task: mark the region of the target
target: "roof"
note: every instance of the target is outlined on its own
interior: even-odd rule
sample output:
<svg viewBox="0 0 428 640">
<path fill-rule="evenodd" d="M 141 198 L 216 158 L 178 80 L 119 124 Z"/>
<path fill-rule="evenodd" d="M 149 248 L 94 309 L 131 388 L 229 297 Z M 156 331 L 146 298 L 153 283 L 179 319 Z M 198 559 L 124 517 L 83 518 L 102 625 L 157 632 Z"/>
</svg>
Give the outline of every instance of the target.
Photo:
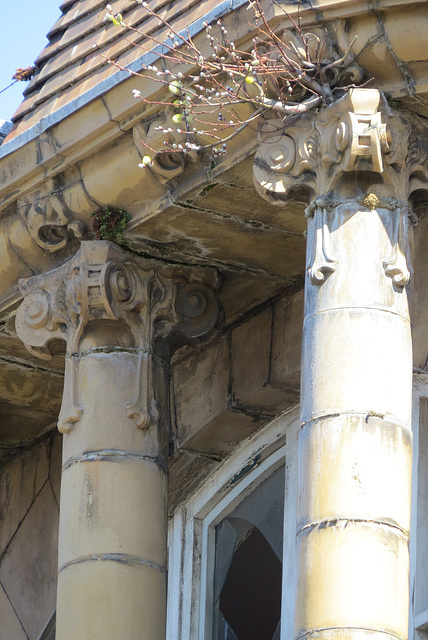
<svg viewBox="0 0 428 640">
<path fill-rule="evenodd" d="M 122 13 L 124 22 L 138 31 L 132 31 L 118 27 L 105 20 L 107 0 L 64 0 L 60 7 L 62 14 L 47 35 L 49 42 L 35 61 L 37 71 L 24 92 L 24 99 L 12 118 L 14 126 L 6 141 L 19 136 L 44 120 L 52 125 L 52 114 L 60 114 L 64 117 L 129 75 L 118 69 L 131 66 L 135 70 L 141 69 L 142 57 L 153 49 L 153 42 L 149 36 L 166 38 L 167 29 L 136 0 L 114 0 L 110 2 L 113 14 Z M 211 13 L 222 14 L 244 4 L 246 0 L 228 0 L 221 2 L 214 0 L 151 0 L 150 7 L 179 31 L 206 18 Z M 109 64 L 107 59 L 113 60 L 118 64 Z"/>
<path fill-rule="evenodd" d="M 122 13 L 124 21 L 137 31 L 114 26 L 110 21 L 106 21 L 106 0 L 64 0 L 60 7 L 62 14 L 47 35 L 49 42 L 35 61 L 37 71 L 24 92 L 25 98 L 12 118 L 14 125 L 0 149 L 0 159 L 20 148 L 95 99 L 103 96 L 116 86 L 129 78 L 129 71 L 138 72 L 157 59 L 150 36 L 162 41 L 167 40 L 167 29 L 155 17 L 150 16 L 138 0 L 110 0 L 113 14 Z M 381 19 L 369 0 L 308 0 L 308 10 L 314 5 L 322 6 L 322 11 L 309 11 L 309 24 L 319 21 L 322 14 L 327 20 L 347 16 L 347 25 L 360 35 L 365 30 L 371 42 L 359 52 L 359 63 L 377 80 L 379 87 L 396 99 L 402 100 L 410 109 L 427 116 L 427 46 L 423 38 L 424 14 L 428 0 L 406 0 L 413 9 L 406 16 L 407 34 L 412 33 L 412 38 L 402 36 L 403 23 L 402 0 L 381 0 L 382 11 L 391 10 L 388 25 L 389 33 L 385 32 L 386 13 Z M 203 29 L 203 23 L 212 21 L 247 4 L 249 0 L 149 0 L 149 6 L 178 31 L 188 29 L 192 37 Z M 369 12 L 377 15 L 378 27 L 374 28 L 371 20 L 368 28 L 361 19 Z M 297 8 L 296 0 L 290 0 L 284 6 Z M 360 19 L 353 22 L 348 17 L 359 14 Z M 275 14 L 276 4 L 266 3 Z M 360 38 L 355 48 L 357 50 L 365 38 Z M 382 50 L 373 54 L 375 45 Z M 114 60 L 116 64 L 108 64 L 107 59 Z M 402 53 L 403 46 L 409 50 Z"/>
</svg>

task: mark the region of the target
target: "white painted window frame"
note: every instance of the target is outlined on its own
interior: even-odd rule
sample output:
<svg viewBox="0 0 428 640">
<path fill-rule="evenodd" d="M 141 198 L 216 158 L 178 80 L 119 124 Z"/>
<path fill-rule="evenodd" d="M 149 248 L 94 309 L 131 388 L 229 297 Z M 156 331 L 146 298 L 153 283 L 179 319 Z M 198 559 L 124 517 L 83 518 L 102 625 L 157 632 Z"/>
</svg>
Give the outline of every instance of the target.
<svg viewBox="0 0 428 640">
<path fill-rule="evenodd" d="M 168 640 L 211 640 L 213 586 L 215 539 L 215 526 L 225 517 L 257 486 L 285 462 L 285 490 L 281 640 L 289 640 L 293 635 L 293 613 L 292 608 L 295 579 L 295 549 L 297 482 L 297 442 L 299 426 L 299 412 L 297 407 L 278 416 L 238 447 L 186 502 L 177 509 L 171 520 L 169 528 L 169 562 L 167 636 Z"/>
<path fill-rule="evenodd" d="M 415 373 L 413 379 L 412 411 L 413 453 L 412 476 L 412 493 L 411 516 L 410 545 L 410 601 L 409 624 L 409 640 L 413 640 L 417 638 L 427 637 L 428 627 L 428 610 L 420 612 L 416 615 L 413 606 L 415 599 L 416 576 L 417 566 L 417 520 L 418 476 L 419 448 L 420 412 L 420 398 L 428 398 L 428 374 L 422 373 Z"/>
</svg>

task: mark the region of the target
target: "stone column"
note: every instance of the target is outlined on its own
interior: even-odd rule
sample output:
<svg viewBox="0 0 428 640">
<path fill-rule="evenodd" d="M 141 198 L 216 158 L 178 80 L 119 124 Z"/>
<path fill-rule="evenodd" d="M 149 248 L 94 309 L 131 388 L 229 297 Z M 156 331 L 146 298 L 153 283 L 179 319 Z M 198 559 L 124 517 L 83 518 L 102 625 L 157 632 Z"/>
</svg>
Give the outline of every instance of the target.
<svg viewBox="0 0 428 640">
<path fill-rule="evenodd" d="M 31 351 L 42 357 L 50 357 L 50 348 L 58 338 L 67 340 L 67 350 L 63 401 L 58 424 L 64 435 L 59 538 L 59 566 L 56 635 L 57 640 L 164 640 L 166 612 L 167 453 L 169 416 L 168 399 L 170 350 L 181 344 L 199 339 L 214 328 L 219 318 L 217 299 L 209 285 L 215 285 L 215 277 L 206 271 L 193 271 L 191 283 L 185 270 L 173 267 L 160 270 L 158 266 L 135 259 L 110 242 L 82 242 L 80 251 L 73 259 L 50 273 L 32 278 L 21 284 L 24 301 L 16 315 L 17 332 Z"/>
<path fill-rule="evenodd" d="M 412 349 L 407 290 L 411 272 L 409 249 L 409 196 L 418 186 L 418 133 L 386 108 L 379 109 L 380 95 L 376 89 L 353 89 L 337 102 L 318 113 L 297 119 L 286 128 L 279 122 L 269 122 L 261 133 L 261 144 L 255 162 L 255 181 L 261 194 L 278 203 L 307 194 L 311 204 L 306 209 L 308 224 L 301 390 L 301 429 L 299 439 L 299 493 L 296 545 L 296 580 L 294 637 L 324 639 L 407 638 L 409 599 L 409 543 L 412 445 L 411 420 Z"/>
</svg>

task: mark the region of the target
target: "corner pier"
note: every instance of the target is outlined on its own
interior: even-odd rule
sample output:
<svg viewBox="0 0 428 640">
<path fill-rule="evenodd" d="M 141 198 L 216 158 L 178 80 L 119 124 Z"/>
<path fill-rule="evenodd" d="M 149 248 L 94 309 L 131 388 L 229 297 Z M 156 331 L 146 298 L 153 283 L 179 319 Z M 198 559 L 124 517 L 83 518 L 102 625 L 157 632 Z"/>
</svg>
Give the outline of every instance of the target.
<svg viewBox="0 0 428 640">
<path fill-rule="evenodd" d="M 296 569 L 294 640 L 304 638 L 361 640 L 365 638 L 407 638 L 409 601 L 409 539 L 412 445 L 411 418 L 412 350 L 407 287 L 411 277 L 410 242 L 413 215 L 409 206 L 412 190 L 418 187 L 418 129 L 381 102 L 379 90 L 356 88 L 320 112 L 303 116 L 285 126 L 281 121 L 269 121 L 260 132 L 260 145 L 254 161 L 254 181 L 262 196 L 279 205 L 305 195 L 310 203 L 306 210 L 308 221 L 301 387 L 301 426 L 299 438 L 299 487 L 296 536 Z"/>
<path fill-rule="evenodd" d="M 118 640 L 164 640 L 166 616 L 167 461 L 169 426 L 169 360 L 172 350 L 180 345 L 201 340 L 215 330 L 221 315 L 215 292 L 216 275 L 207 269 L 187 271 L 183 268 L 164 267 L 135 258 L 108 241 L 84 241 L 75 257 L 57 269 L 20 283 L 24 300 L 17 314 L 16 325 L 18 334 L 32 353 L 41 357 L 50 358 L 49 345 L 56 339 L 66 340 L 67 349 L 63 400 L 58 425 L 64 435 L 60 509 L 59 560 L 56 630 L 57 640 Z"/>
</svg>

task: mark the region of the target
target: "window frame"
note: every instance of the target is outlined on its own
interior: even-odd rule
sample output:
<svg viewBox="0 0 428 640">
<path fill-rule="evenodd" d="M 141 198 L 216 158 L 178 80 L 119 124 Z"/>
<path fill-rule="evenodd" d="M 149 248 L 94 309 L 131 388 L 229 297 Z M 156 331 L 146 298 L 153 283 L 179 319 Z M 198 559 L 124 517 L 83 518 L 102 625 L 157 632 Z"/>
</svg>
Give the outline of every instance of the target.
<svg viewBox="0 0 428 640">
<path fill-rule="evenodd" d="M 169 524 L 169 556 L 167 636 L 171 640 L 211 640 L 212 618 L 213 581 L 209 577 L 214 575 L 215 547 L 215 527 L 225 517 L 259 484 L 285 463 L 285 503 L 284 508 L 281 640 L 292 637 L 294 611 L 285 603 L 294 603 L 297 482 L 297 443 L 299 427 L 299 409 L 296 407 L 281 414 L 259 430 L 238 447 L 209 477 L 188 500 L 177 508 Z"/>
<path fill-rule="evenodd" d="M 416 597 L 416 583 L 418 559 L 418 542 L 417 538 L 418 510 L 418 485 L 419 463 L 420 419 L 420 411 L 421 399 L 428 399 L 428 374 L 424 372 L 415 372 L 413 376 L 412 403 L 412 422 L 413 444 L 412 479 L 411 514 L 410 539 L 409 551 L 410 555 L 410 569 L 409 573 L 410 585 L 410 595 L 409 600 L 410 604 L 409 617 L 409 640 L 428 638 L 428 609 L 422 612 L 416 613 L 415 609 Z"/>
</svg>

